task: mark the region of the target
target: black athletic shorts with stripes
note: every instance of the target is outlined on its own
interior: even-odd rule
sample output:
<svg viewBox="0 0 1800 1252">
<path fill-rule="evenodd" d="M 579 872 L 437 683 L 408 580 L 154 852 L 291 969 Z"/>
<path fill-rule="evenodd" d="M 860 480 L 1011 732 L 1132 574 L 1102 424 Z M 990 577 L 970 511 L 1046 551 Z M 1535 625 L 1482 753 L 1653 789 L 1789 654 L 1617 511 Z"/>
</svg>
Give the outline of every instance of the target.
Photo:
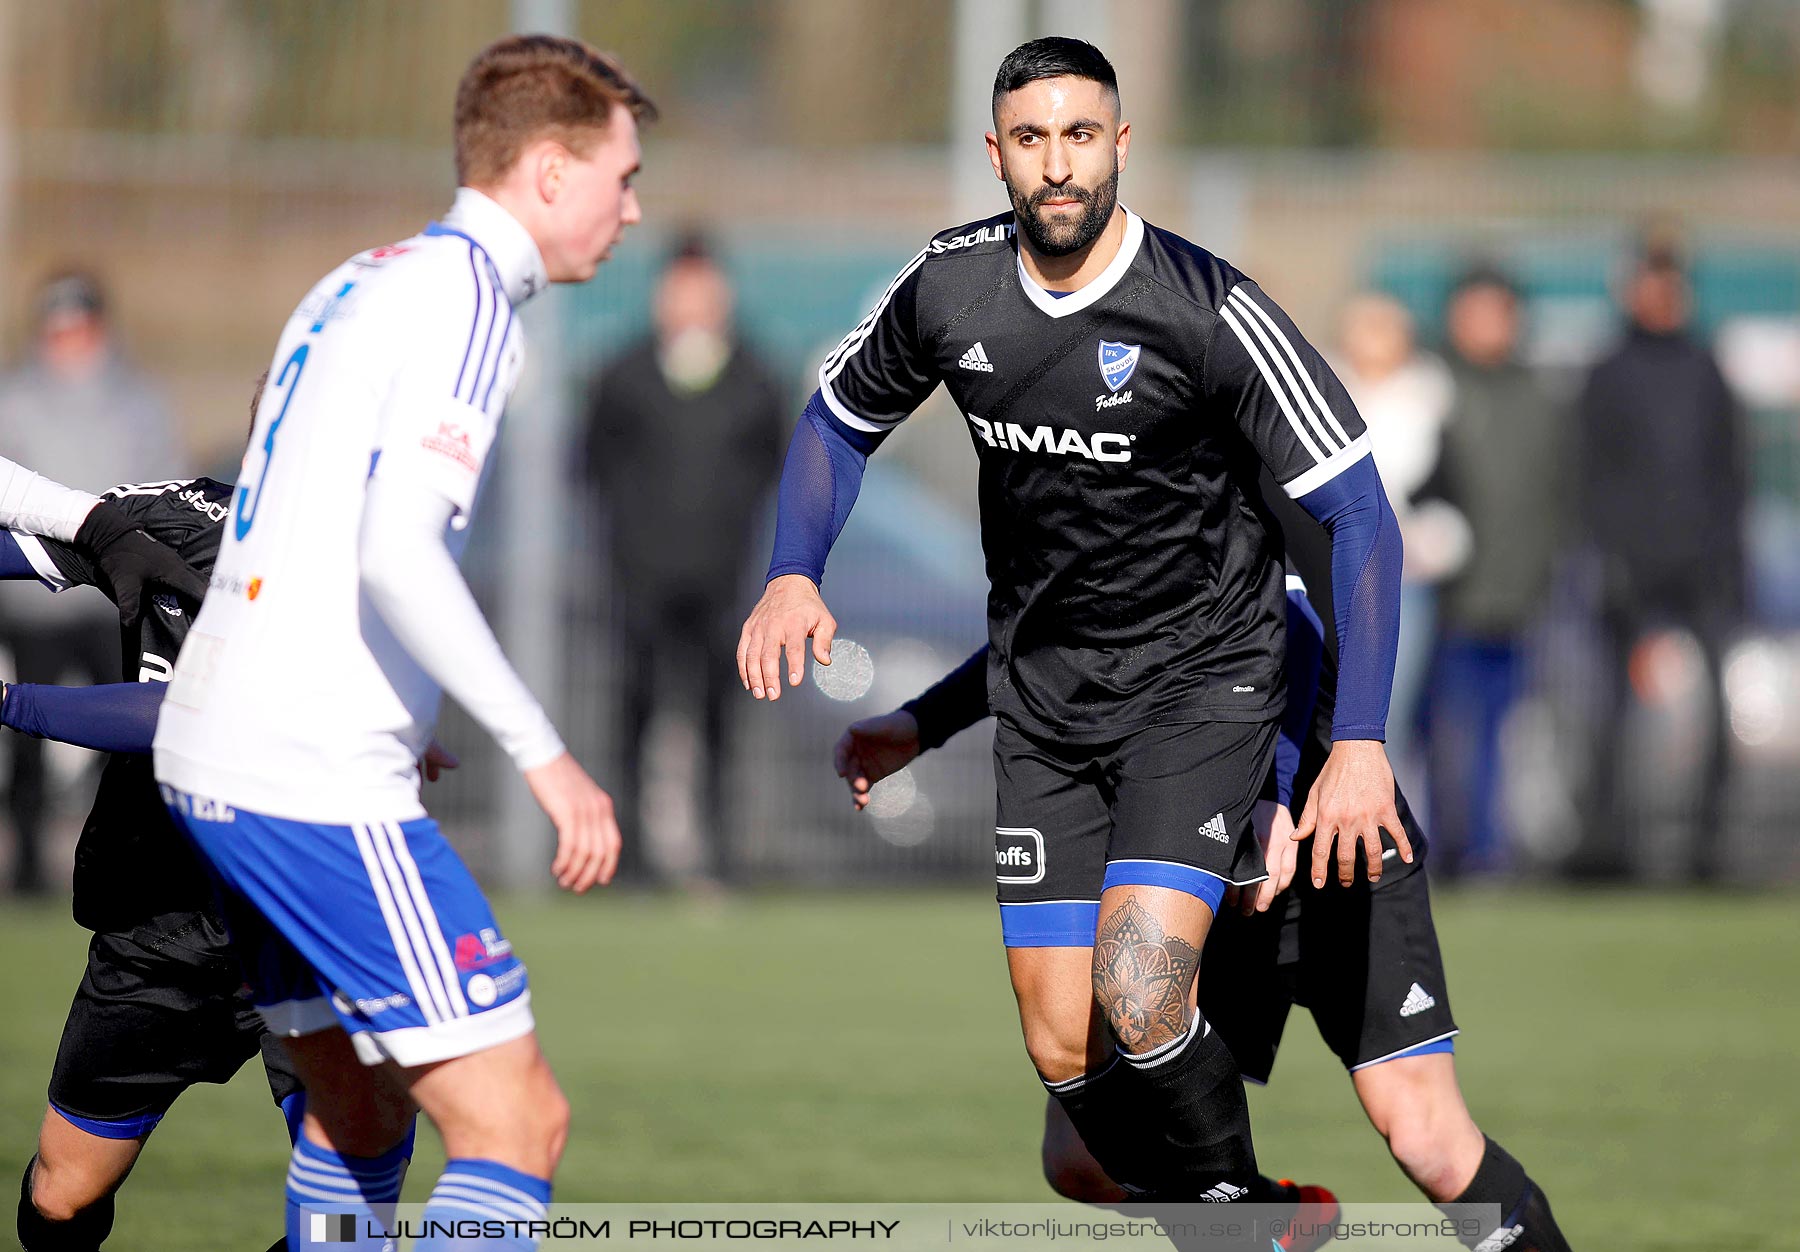
<svg viewBox="0 0 1800 1252">
<path fill-rule="evenodd" d="M 1189 892 L 1216 909 L 1227 885 L 1252 883 L 1267 877 L 1253 826 L 1254 803 L 1271 790 L 1271 767 L 1278 725 L 1274 721 L 1185 723 L 1152 726 L 1106 742 L 1070 744 L 1042 739 L 1002 719 L 996 727 L 994 753 L 997 790 L 996 874 L 1004 943 L 1009 947 L 1092 947 L 1102 891 L 1117 885 L 1163 886 Z"/>
<path fill-rule="evenodd" d="M 1268 1082 L 1291 1005 L 1308 1008 L 1326 1044 L 1351 1072 L 1403 1056 L 1451 1051 L 1457 1030 L 1451 1013 L 1444 968 L 1430 908 L 1425 861 L 1426 839 L 1399 789 L 1395 802 L 1416 857 L 1411 865 L 1401 862 L 1384 832 L 1384 874 L 1372 888 L 1360 872 L 1350 888 L 1340 886 L 1333 872 L 1322 889 L 1311 885 L 1305 844 L 1295 883 L 1268 912 L 1245 918 L 1232 909 L 1221 910 L 1202 952 L 1198 997 L 1201 1011 L 1231 1049 L 1246 1080 Z"/>
</svg>

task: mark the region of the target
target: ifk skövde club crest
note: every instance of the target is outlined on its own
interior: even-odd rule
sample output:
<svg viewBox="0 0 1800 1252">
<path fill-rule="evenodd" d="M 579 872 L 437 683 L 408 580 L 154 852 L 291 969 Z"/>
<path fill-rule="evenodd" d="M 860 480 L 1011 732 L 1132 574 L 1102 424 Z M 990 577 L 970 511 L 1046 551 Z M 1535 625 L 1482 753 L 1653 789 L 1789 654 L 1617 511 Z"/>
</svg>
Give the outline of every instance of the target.
<svg viewBox="0 0 1800 1252">
<path fill-rule="evenodd" d="M 1141 356 L 1141 345 L 1102 340 L 1099 345 L 1098 362 L 1104 381 L 1111 391 L 1116 392 L 1130 380 Z"/>
</svg>

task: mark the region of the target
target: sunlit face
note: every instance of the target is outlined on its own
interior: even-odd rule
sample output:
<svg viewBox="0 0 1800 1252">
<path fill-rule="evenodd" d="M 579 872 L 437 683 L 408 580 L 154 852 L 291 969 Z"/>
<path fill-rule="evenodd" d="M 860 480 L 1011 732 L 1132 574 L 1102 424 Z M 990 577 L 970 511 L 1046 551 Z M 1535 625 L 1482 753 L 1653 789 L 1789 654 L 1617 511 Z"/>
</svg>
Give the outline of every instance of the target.
<svg viewBox="0 0 1800 1252">
<path fill-rule="evenodd" d="M 1628 311 L 1635 322 L 1652 333 L 1671 334 L 1683 329 L 1688 322 L 1690 299 L 1687 284 L 1683 276 L 1675 270 L 1645 268 L 1634 276 L 1627 290 L 1626 302 Z"/>
<path fill-rule="evenodd" d="M 1090 246 L 1110 221 L 1117 203 L 1117 180 L 1126 163 L 1131 128 L 1120 121 L 1116 97 L 1104 85 L 1087 79 L 1061 77 L 1034 81 L 1000 98 L 995 111 L 995 130 L 986 136 L 990 160 L 997 175 L 1005 182 L 1022 232 L 1035 252 L 1047 256 L 1065 256 Z"/>
<path fill-rule="evenodd" d="M 724 275 L 710 260 L 677 260 L 665 270 L 655 295 L 654 315 L 659 335 L 669 341 L 685 332 L 697 330 L 713 335 L 724 335 L 729 325 L 732 306 L 732 291 Z"/>
<path fill-rule="evenodd" d="M 579 282 L 589 280 L 621 237 L 625 228 L 641 221 L 641 211 L 632 181 L 642 162 L 635 119 L 625 106 L 614 104 L 604 136 L 582 157 L 557 144 L 539 163 L 537 177 L 544 206 L 539 243 L 550 282 Z"/>
<path fill-rule="evenodd" d="M 1344 311 L 1341 336 L 1344 353 L 1352 369 L 1364 379 L 1375 380 L 1384 378 L 1401 368 L 1413 354 L 1413 337 L 1411 319 L 1403 307 L 1389 297 L 1377 295 L 1365 295 L 1351 301 Z"/>
</svg>

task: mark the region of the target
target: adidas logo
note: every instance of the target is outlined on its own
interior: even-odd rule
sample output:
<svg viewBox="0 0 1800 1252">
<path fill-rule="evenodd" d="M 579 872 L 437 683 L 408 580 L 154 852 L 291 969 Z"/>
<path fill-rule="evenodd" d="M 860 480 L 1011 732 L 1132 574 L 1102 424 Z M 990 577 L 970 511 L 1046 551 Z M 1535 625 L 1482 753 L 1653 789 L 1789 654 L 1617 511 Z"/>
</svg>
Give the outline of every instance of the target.
<svg viewBox="0 0 1800 1252">
<path fill-rule="evenodd" d="M 1230 842 L 1223 814 L 1219 813 L 1203 825 L 1198 828 L 1198 833 L 1213 840 L 1223 843 Z"/>
<path fill-rule="evenodd" d="M 959 367 L 964 369 L 981 372 L 993 372 L 994 368 L 988 357 L 982 344 L 978 341 L 962 355 L 958 363 Z"/>
<path fill-rule="evenodd" d="M 1220 1182 L 1211 1188 L 1199 1198 L 1200 1202 L 1209 1203 L 1225 1203 L 1234 1201 L 1248 1194 L 1248 1188 L 1231 1184 L 1227 1182 Z"/>
<path fill-rule="evenodd" d="M 1436 1002 L 1434 998 L 1416 982 L 1411 985 L 1410 990 L 1399 1012 L 1402 1017 L 1410 1017 L 1436 1006 Z"/>
<path fill-rule="evenodd" d="M 1510 1246 L 1524 1233 L 1522 1225 L 1516 1225 L 1509 1228 L 1505 1226 L 1499 1228 L 1475 1247 L 1474 1252 L 1498 1252 Z"/>
</svg>

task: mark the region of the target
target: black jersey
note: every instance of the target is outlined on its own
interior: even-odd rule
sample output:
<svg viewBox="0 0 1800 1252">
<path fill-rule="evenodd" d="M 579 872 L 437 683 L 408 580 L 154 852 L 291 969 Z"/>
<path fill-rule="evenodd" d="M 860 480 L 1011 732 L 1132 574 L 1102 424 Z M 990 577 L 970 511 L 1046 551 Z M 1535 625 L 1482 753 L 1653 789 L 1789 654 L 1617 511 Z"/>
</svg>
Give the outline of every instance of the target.
<svg viewBox="0 0 1800 1252">
<path fill-rule="evenodd" d="M 174 826 L 159 798 L 150 757 L 114 754 L 108 760 L 75 853 L 74 912 L 77 922 L 92 931 L 123 931 L 159 914 L 211 909 L 211 894 L 207 874 L 185 837 Z M 120 506 L 136 525 L 175 551 L 203 576 L 209 574 L 219 550 L 233 487 L 208 478 L 115 487 L 103 497 Z M 166 682 L 198 605 L 165 590 L 150 588 L 143 599 L 139 620 L 123 630 L 124 680 Z M 64 586 L 99 585 L 95 566 L 85 554 L 55 541 L 41 541 Z"/>
<path fill-rule="evenodd" d="M 1094 282 L 1060 299 L 1037 286 L 1022 270 L 1011 213 L 941 233 L 903 269 L 872 312 L 827 359 L 820 373 L 822 397 L 839 420 L 864 433 L 892 430 L 942 382 L 965 418 L 980 464 L 980 512 L 990 592 L 990 706 L 998 716 L 1044 734 L 1093 740 L 1159 722 L 1272 719 L 1282 708 L 1284 581 L 1280 533 L 1261 499 L 1257 480 L 1265 464 L 1289 496 L 1303 496 L 1369 454 L 1363 424 L 1339 381 L 1284 314 L 1243 274 L 1198 246 L 1129 214 L 1119 257 Z"/>
</svg>

